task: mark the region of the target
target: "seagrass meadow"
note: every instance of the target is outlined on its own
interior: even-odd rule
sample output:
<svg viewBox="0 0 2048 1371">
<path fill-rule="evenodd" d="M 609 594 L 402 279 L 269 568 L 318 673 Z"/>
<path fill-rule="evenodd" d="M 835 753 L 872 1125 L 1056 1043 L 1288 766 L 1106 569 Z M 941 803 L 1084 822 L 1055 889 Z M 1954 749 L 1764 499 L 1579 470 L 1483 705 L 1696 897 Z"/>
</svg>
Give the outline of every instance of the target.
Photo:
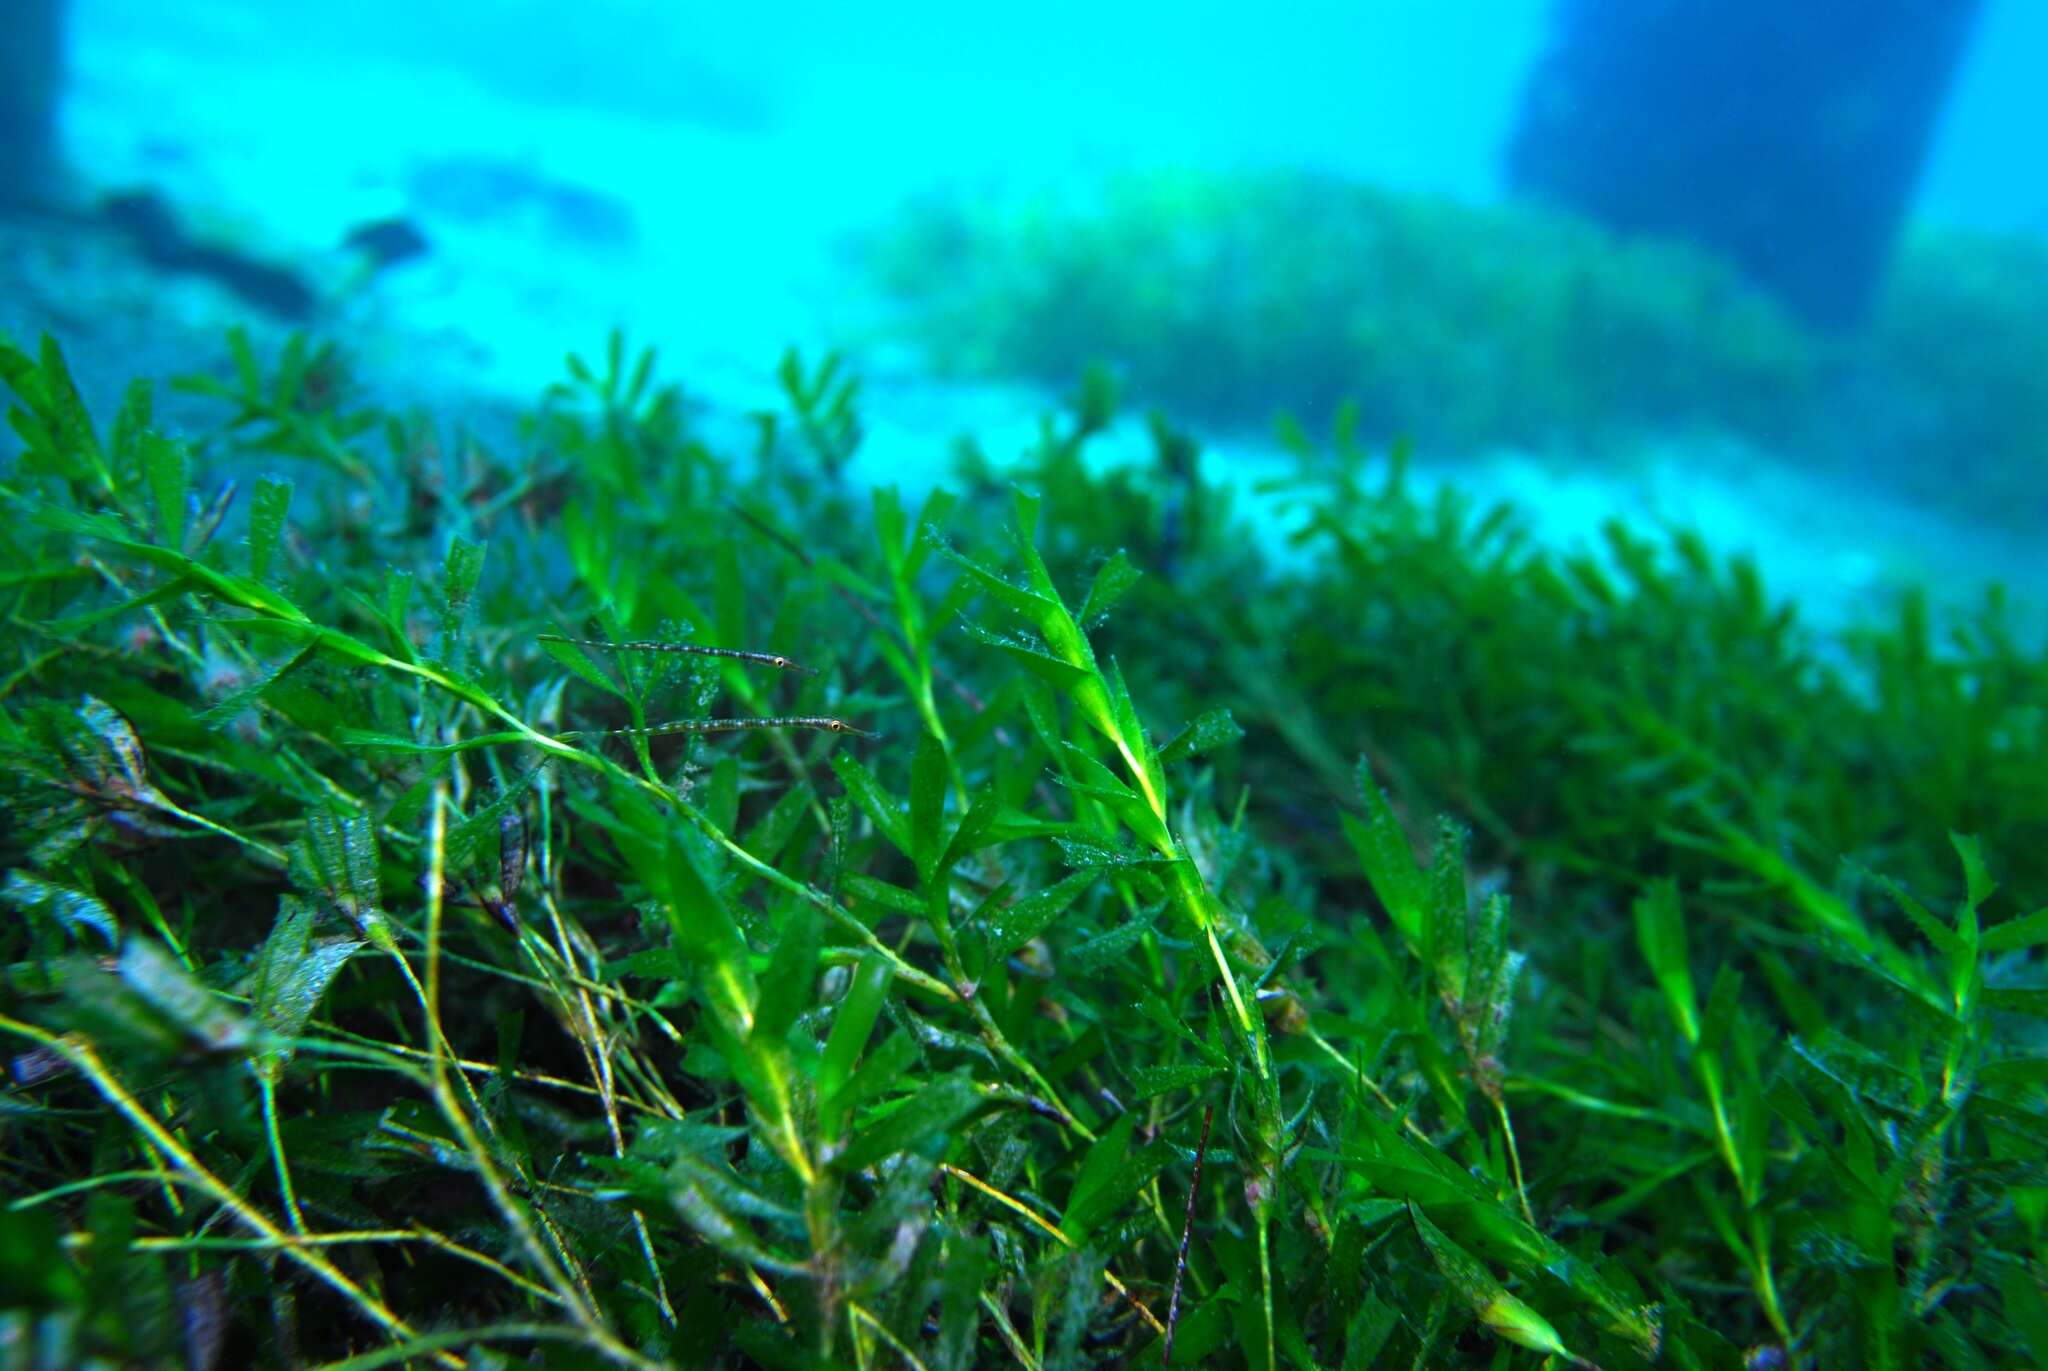
<svg viewBox="0 0 2048 1371">
<path fill-rule="evenodd" d="M 141 380 L 108 412 L 89 413 L 54 341 L 0 347 L 14 452 L 0 475 L 0 1027 L 10 1071 L 0 1098 L 0 1367 L 1215 1367 L 1988 1368 L 2048 1365 L 2048 663 L 1995 597 L 1959 616 L 1908 599 L 1891 620 L 1824 634 L 1703 540 L 1612 525 L 1597 549 L 1544 547 L 1510 508 L 1422 490 L 1351 415 L 1284 433 L 1293 464 L 1257 495 L 1279 514 L 1255 531 L 1243 494 L 1202 479 L 1191 435 L 1155 416 L 1145 463 L 1091 461 L 1120 399 L 1100 372 L 1001 470 L 969 447 L 936 493 L 867 492 L 847 479 L 863 402 L 845 364 L 786 359 L 782 410 L 722 428 L 622 339 L 570 367 L 503 443 L 368 404 L 341 349 L 300 338 L 274 351 L 235 336 L 231 371 L 174 382 L 218 423 L 170 432 Z"/>
</svg>

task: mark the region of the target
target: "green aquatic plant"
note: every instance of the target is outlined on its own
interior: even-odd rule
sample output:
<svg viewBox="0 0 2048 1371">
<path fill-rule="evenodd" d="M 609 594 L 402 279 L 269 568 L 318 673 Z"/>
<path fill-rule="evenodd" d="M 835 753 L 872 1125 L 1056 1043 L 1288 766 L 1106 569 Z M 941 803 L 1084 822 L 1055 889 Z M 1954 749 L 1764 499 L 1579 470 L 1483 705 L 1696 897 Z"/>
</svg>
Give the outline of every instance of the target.
<svg viewBox="0 0 2048 1371">
<path fill-rule="evenodd" d="M 1071 387 L 1090 363 L 1111 366 L 1140 401 L 1212 430 L 1259 430 L 1282 410 L 1321 426 L 1352 401 L 1364 434 L 1453 455 L 1495 445 L 1565 449 L 1578 458 L 1645 439 L 1730 436 L 1984 524 L 2031 533 L 2048 507 L 2048 416 L 2039 379 L 2048 360 L 2048 254 L 2035 237 L 1919 231 L 1905 244 L 1867 329 L 1833 338 L 1806 330 L 1728 266 L 1680 245 L 1613 234 L 1561 212 L 1514 204 L 1480 206 L 1300 173 L 1143 172 L 1037 197 L 927 197 L 865 236 L 858 254 L 882 302 L 879 331 L 920 345 L 938 369 Z"/>
<path fill-rule="evenodd" d="M 1558 558 L 1452 496 L 1425 502 L 1342 429 L 1285 482 L 1300 547 L 1283 557 L 1201 473 L 1189 435 L 1155 422 L 1155 465 L 1103 471 L 1088 458 L 1117 401 L 1097 374 L 998 490 L 972 455 L 956 494 L 858 496 L 832 476 L 860 431 L 850 372 L 787 366 L 790 404 L 744 458 L 717 452 L 652 357 L 617 339 L 540 400 L 517 453 L 435 441 L 431 424 L 288 381 L 318 348 L 244 364 L 221 398 L 261 417 L 189 443 L 156 431 L 142 386 L 104 429 L 80 402 L 57 346 L 0 349 L 18 448 L 0 481 L 8 627 L 0 643 L 0 1027 L 12 1056 L 1 1118 L 0 1344 L 29 1365 L 1047 1367 L 1110 1365 L 2027 1366 L 2048 1354 L 2041 1260 L 2048 1079 L 2042 1071 L 2041 664 L 1984 621 L 1944 650 L 1921 622 L 1824 643 L 1706 547 L 1615 531 L 1606 558 Z M 257 463 L 246 499 L 212 478 Z"/>
<path fill-rule="evenodd" d="M 2048 363 L 2048 246 L 2036 235 L 1928 231 L 1916 232 L 1904 245 L 1873 322 L 1843 387 L 1848 404 L 1832 417 L 1833 460 L 1858 471 L 1876 467 L 1917 499 L 1956 509 L 1993 526 L 2031 531 L 2048 511 L 2048 492 L 2040 475 L 2048 452 L 2048 399 L 2038 381 Z"/>
<path fill-rule="evenodd" d="M 1601 441 L 1644 429 L 1713 425 L 1761 435 L 1784 431 L 1811 379 L 1817 351 L 1798 326 L 1729 269 L 1672 245 L 1623 239 L 1563 214 L 1521 206 L 1478 207 L 1302 173 L 1128 173 L 1064 198 L 923 200 L 866 239 L 863 256 L 902 333 L 923 344 L 938 365 L 967 372 L 1018 375 L 1065 387 L 1088 361 L 1114 364 L 1138 397 L 1188 421 L 1262 428 L 1279 409 L 1324 419 L 1355 398 L 1376 435 L 1404 435 L 1431 447 Z"/>
</svg>

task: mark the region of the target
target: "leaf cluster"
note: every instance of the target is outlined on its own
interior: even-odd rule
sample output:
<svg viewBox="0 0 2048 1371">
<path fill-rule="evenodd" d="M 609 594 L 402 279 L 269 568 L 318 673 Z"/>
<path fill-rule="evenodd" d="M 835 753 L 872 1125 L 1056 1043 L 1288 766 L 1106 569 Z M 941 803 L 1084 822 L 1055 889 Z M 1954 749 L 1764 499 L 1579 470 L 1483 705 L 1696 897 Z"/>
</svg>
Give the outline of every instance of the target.
<svg viewBox="0 0 2048 1371">
<path fill-rule="evenodd" d="M 792 415 L 759 423 L 752 452 L 725 452 L 648 353 L 618 340 L 540 399 L 513 452 L 307 384 L 308 344 L 215 388 L 241 421 L 190 444 L 156 433 L 139 386 L 102 437 L 53 345 L 0 351 L 19 451 L 0 483 L 7 620 L 0 671 L 0 1032 L 9 1038 L 0 1342 L 46 1364 L 937 1367 L 1172 1365 L 2022 1366 L 2048 1355 L 2040 1263 L 2048 1115 L 2042 1048 L 2041 667 L 1985 619 L 1944 650 L 1921 623 L 1826 643 L 1706 548 L 1615 530 L 1606 558 L 1558 559 L 1515 533 L 1512 513 L 1420 501 L 1340 428 L 1332 452 L 1301 440 L 1285 555 L 1201 476 L 1193 439 L 1158 421 L 1152 465 L 1105 472 L 1088 457 L 1117 399 L 1097 374 L 998 490 L 971 453 L 954 495 L 855 494 L 837 476 L 861 432 L 845 363 L 784 367 Z M 269 469 L 244 502 L 215 473 L 256 459 Z"/>
</svg>

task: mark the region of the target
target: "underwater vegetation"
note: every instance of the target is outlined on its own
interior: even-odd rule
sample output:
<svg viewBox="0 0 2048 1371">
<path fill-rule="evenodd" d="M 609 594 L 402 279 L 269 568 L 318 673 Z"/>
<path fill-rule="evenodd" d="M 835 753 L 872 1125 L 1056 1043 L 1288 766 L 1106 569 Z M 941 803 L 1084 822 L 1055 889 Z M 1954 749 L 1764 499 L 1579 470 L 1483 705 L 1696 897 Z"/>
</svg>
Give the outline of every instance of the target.
<svg viewBox="0 0 2048 1371">
<path fill-rule="evenodd" d="M 196 440 L 157 431 L 144 383 L 112 415 L 87 413 L 56 344 L 0 348 L 17 452 L 0 483 L 7 626 L 0 643 L 0 1034 L 7 1038 L 0 1339 L 9 1366 L 1200 1366 L 2021 1367 L 2048 1360 L 2045 784 L 2048 663 L 2005 633 L 1999 605 L 1943 626 L 1918 609 L 1844 639 L 1815 636 L 1742 565 L 1694 543 L 1615 528 L 1602 555 L 1557 556 L 1452 492 L 1425 502 L 1341 408 L 1327 438 L 1289 429 L 1294 556 L 1279 558 L 1197 466 L 1193 438 L 1155 418 L 1153 461 L 1103 472 L 1087 459 L 1120 399 L 1094 370 L 1004 482 L 970 444 L 951 494 L 858 493 L 838 474 L 861 439 L 857 382 L 840 361 L 785 360 L 786 413 L 759 415 L 750 450 L 724 450 L 651 355 L 613 343 L 536 401 L 515 451 L 362 403 L 341 350 L 300 339 L 268 358 L 236 336 L 231 373 L 179 382 L 221 404 L 221 427 Z"/>
<path fill-rule="evenodd" d="M 1162 172 L 1113 176 L 1092 194 L 1050 199 L 925 199 L 866 244 L 868 264 L 882 289 L 904 305 L 908 329 L 942 366 L 1019 374 L 1069 386 L 1083 361 L 1112 363 L 1136 396 L 1182 418 L 1263 428 L 1280 409 L 1323 424 L 1345 399 L 1357 401 L 1377 433 L 1406 435 L 1427 448 L 1579 440 L 1643 425 L 1725 420 L 1762 426 L 1805 387 L 1811 361 L 1798 326 L 1728 269 L 1682 247 L 1622 241 L 1578 217 L 1527 207 L 1480 207 L 1303 173 Z"/>
<path fill-rule="evenodd" d="M 1068 388 L 1089 361 L 1112 365 L 1135 397 L 1187 422 L 1260 431 L 1282 410 L 1318 425 L 1352 399 L 1369 434 L 1452 454 L 1496 444 L 1593 452 L 1651 434 L 1722 433 L 1937 501 L 1961 514 L 2030 530 L 2048 513 L 2042 356 L 2048 352 L 2048 254 L 2028 238 L 1959 233 L 1913 235 L 1902 248 L 1868 328 L 1844 335 L 1816 333 L 1718 259 L 1675 242 L 1618 235 L 1563 211 L 1513 204 L 1478 206 L 1303 173 L 1145 172 L 1110 177 L 1092 190 L 1049 196 L 927 198 L 858 244 L 859 259 L 887 303 L 885 329 L 919 344 L 935 365 L 960 374 L 1016 376 Z"/>
<path fill-rule="evenodd" d="M 1854 379 L 1844 387 L 1863 423 L 1840 422 L 1836 461 L 1852 469 L 1873 457 L 1909 494 L 1975 518 L 2031 531 L 2048 517 L 2048 389 L 2041 382 L 2048 366 L 2048 246 L 2037 235 L 1946 232 L 1919 233 L 1906 243 L 1861 355 L 1845 368 Z"/>
</svg>

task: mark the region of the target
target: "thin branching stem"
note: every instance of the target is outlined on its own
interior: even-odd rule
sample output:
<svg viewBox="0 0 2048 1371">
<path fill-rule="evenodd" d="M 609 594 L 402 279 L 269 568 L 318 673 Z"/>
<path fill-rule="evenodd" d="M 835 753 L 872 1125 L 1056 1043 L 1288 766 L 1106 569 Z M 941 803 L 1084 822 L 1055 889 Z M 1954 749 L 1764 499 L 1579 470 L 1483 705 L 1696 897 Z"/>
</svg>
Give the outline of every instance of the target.
<svg viewBox="0 0 2048 1371">
<path fill-rule="evenodd" d="M 215 1176 L 119 1082 L 90 1043 L 75 1035 L 58 1035 L 1 1014 L 0 1029 L 23 1036 L 62 1055 L 165 1159 L 236 1221 L 342 1296 L 354 1308 L 396 1341 L 411 1342 L 419 1336 L 406 1322 L 321 1255 L 279 1227 Z M 461 1360 L 441 1350 L 435 1356 L 443 1365 L 460 1368 Z"/>
</svg>

